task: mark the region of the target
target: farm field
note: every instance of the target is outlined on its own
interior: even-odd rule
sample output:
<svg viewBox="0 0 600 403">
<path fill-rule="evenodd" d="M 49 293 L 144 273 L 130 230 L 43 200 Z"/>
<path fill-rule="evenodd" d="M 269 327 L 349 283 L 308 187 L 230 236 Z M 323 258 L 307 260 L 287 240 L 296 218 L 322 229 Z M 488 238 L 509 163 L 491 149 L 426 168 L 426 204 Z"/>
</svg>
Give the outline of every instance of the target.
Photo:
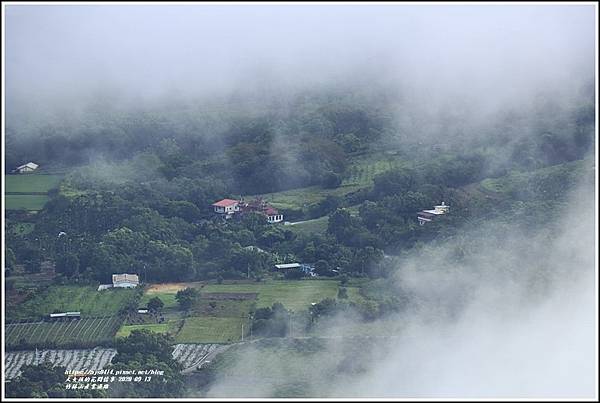
<svg viewBox="0 0 600 403">
<path fill-rule="evenodd" d="M 254 294 L 247 294 L 252 298 L 246 299 L 233 300 L 231 299 L 211 299 L 209 294 L 204 294 L 192 309 L 193 314 L 197 316 L 235 317 L 240 317 L 247 316 L 254 306 L 256 295 Z M 236 295 L 234 294 L 226 293 L 221 295 Z"/>
<path fill-rule="evenodd" d="M 5 357 L 5 375 L 7 379 L 12 379 L 17 376 L 24 365 L 29 365 L 38 362 L 47 361 L 55 365 L 62 366 L 69 370 L 81 370 L 85 369 L 94 370 L 99 370 L 105 368 L 116 354 L 116 349 L 108 348 L 95 348 L 93 349 L 50 349 L 38 350 L 36 358 L 36 352 L 31 350 L 6 352 Z M 212 352 L 220 346 L 213 344 L 178 344 L 174 346 L 173 354 L 173 358 L 178 361 L 186 368 L 195 368 Z"/>
<path fill-rule="evenodd" d="M 46 193 L 50 190 L 58 186 L 62 177 L 61 175 L 28 174 L 20 174 L 18 175 L 5 175 L 5 190 L 7 194 L 14 193 Z"/>
<path fill-rule="evenodd" d="M 23 365 L 29 365 L 38 362 L 48 361 L 57 366 L 63 366 L 70 370 L 98 370 L 102 369 L 109 364 L 112 359 L 117 353 L 115 349 L 105 348 L 95 348 L 93 349 L 80 349 L 66 350 L 56 349 L 42 350 L 37 352 L 37 358 L 35 351 L 24 351 L 6 352 L 5 357 L 5 375 L 8 380 L 17 377 Z"/>
<path fill-rule="evenodd" d="M 7 194 L 5 197 L 5 210 L 20 210 L 22 209 L 32 211 L 36 211 L 41 210 L 46 203 L 50 199 L 45 195 L 14 195 Z"/>
<path fill-rule="evenodd" d="M 184 369 L 196 369 L 209 354 L 219 347 L 217 344 L 176 344 L 173 353 L 173 358 L 183 365 Z"/>
<path fill-rule="evenodd" d="M 300 222 L 290 225 L 285 226 L 285 229 L 289 229 L 297 233 L 309 234 L 312 233 L 324 233 L 327 229 L 329 218 L 328 216 L 324 216 L 319 218 Z"/>
<path fill-rule="evenodd" d="M 239 341 L 241 338 L 242 325 L 244 325 L 244 333 L 249 332 L 249 318 L 223 317 L 214 317 L 208 316 L 206 317 L 189 317 L 185 319 L 185 322 L 181 330 L 176 336 L 176 343 L 227 343 Z"/>
<path fill-rule="evenodd" d="M 358 184 L 353 184 L 343 185 L 343 183 L 340 187 L 332 189 L 327 189 L 317 186 L 312 186 L 304 188 L 293 189 L 284 191 L 264 194 L 260 196 L 271 204 L 276 208 L 285 209 L 301 209 L 311 204 L 319 202 L 323 200 L 329 195 L 342 196 L 354 192 L 366 186 Z"/>
<path fill-rule="evenodd" d="M 36 211 L 41 210 L 48 200 L 47 194 L 50 189 L 57 188 L 63 176 L 59 175 L 30 174 L 23 174 L 19 175 L 5 175 L 5 210 L 17 210 L 24 209 L 30 211 Z"/>
<path fill-rule="evenodd" d="M 152 324 L 130 325 L 124 325 L 117 331 L 116 337 L 125 337 L 129 336 L 132 331 L 135 330 L 146 329 L 156 333 L 167 333 L 169 329 L 169 323 L 159 323 L 157 324 Z"/>
<path fill-rule="evenodd" d="M 377 175 L 386 171 L 397 168 L 407 166 L 408 163 L 396 156 L 376 153 L 368 156 L 355 159 L 349 167 L 345 177 L 342 182 L 341 186 L 332 189 L 328 189 L 317 186 L 313 186 L 271 193 L 262 194 L 260 196 L 277 208 L 299 210 L 311 204 L 317 203 L 323 200 L 330 195 L 342 197 L 350 193 L 369 187 L 373 184 L 373 178 Z"/>
<path fill-rule="evenodd" d="M 189 283 L 177 283 L 155 284 L 149 286 L 145 291 L 140 302 L 140 306 L 145 306 L 152 297 L 159 297 L 164 304 L 164 308 L 173 308 L 177 307 L 177 302 L 175 299 L 176 292 L 187 287 L 199 288 L 204 284 L 200 282 L 191 282 Z"/>
<path fill-rule="evenodd" d="M 288 309 L 296 311 L 306 310 L 312 302 L 318 302 L 326 298 L 336 298 L 340 281 L 327 279 L 316 279 L 314 280 L 275 280 L 260 282 L 227 283 L 219 284 L 185 283 L 159 284 L 150 287 L 143 296 L 142 302 L 147 301 L 152 297 L 159 296 L 165 303 L 165 307 L 169 306 L 176 308 L 177 304 L 174 299 L 177 290 L 187 287 L 199 287 L 202 298 L 200 304 L 196 309 L 208 314 L 206 307 L 206 300 L 210 298 L 210 294 L 218 293 L 227 294 L 256 294 L 256 308 L 269 307 L 276 302 L 280 302 Z M 240 310 L 232 305 L 247 303 L 247 297 L 240 301 L 232 301 L 228 299 L 219 302 L 216 309 L 224 311 Z M 366 281 L 348 284 L 350 299 L 359 302 L 358 288 L 367 282 Z M 171 305 L 167 304 L 167 301 L 172 301 Z M 353 287 L 356 291 L 350 291 Z"/>
<path fill-rule="evenodd" d="M 113 338 L 122 321 L 121 317 L 113 316 L 114 317 L 96 318 L 84 318 L 77 320 L 29 323 L 7 324 L 5 328 L 6 344 L 8 348 L 21 344 L 36 345 L 43 346 L 51 343 L 57 346 L 79 343 L 84 344 L 99 343 L 109 341 Z"/>
<path fill-rule="evenodd" d="M 176 343 L 227 343 L 239 341 L 241 337 L 241 327 L 243 323 L 246 335 L 249 331 L 248 315 L 255 308 L 270 307 L 276 302 L 280 302 L 288 309 L 298 312 L 308 309 L 312 302 L 318 302 L 326 298 L 336 298 L 339 287 L 339 280 L 318 280 L 275 280 L 263 282 L 239 282 L 219 284 L 185 283 L 157 284 L 149 287 L 142 300 L 147 301 L 149 297 L 158 296 L 165 302 L 172 301 L 165 309 L 165 314 L 168 320 L 167 324 L 126 325 L 120 329 L 118 336 L 125 336 L 134 329 L 145 328 L 162 333 L 169 332 L 175 335 Z M 190 310 L 188 317 L 182 318 L 173 298 L 177 291 L 187 287 L 197 287 L 200 291 L 200 298 Z M 367 280 L 357 280 L 347 285 L 349 301 L 359 303 L 366 303 L 366 298 L 361 295 L 359 289 Z M 185 321 L 181 329 L 176 334 L 176 329 L 181 320 Z"/>
<path fill-rule="evenodd" d="M 38 293 L 32 298 L 14 307 L 7 307 L 6 314 L 8 320 L 17 320 L 31 318 L 39 318 L 54 312 L 77 311 L 81 312 L 82 317 L 91 316 L 111 316 L 117 314 L 121 308 L 125 306 L 137 296 L 137 291 L 134 289 L 111 289 L 100 291 L 94 286 L 72 286 L 52 286 Z"/>
<path fill-rule="evenodd" d="M 363 187 L 371 185 L 374 177 L 381 173 L 394 169 L 407 166 L 407 162 L 395 156 L 376 153 L 362 158 L 356 159 L 348 169 L 346 177 L 342 183 L 342 185 L 363 185 Z"/>
<path fill-rule="evenodd" d="M 276 302 L 280 302 L 288 309 L 296 311 L 306 310 L 312 302 L 318 302 L 326 298 L 335 298 L 338 290 L 338 281 L 332 280 L 299 280 L 281 281 L 277 280 L 258 283 L 234 284 L 208 284 L 202 288 L 201 293 L 258 293 L 256 305 L 257 308 L 272 306 Z"/>
</svg>

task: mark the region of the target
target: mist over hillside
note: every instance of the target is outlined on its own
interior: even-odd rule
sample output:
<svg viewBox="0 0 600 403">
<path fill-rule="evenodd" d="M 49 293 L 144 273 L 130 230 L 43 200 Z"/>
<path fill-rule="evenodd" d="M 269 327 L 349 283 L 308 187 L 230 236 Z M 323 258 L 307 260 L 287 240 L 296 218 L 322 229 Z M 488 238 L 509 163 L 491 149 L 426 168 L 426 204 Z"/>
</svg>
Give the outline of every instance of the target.
<svg viewBox="0 0 600 403">
<path fill-rule="evenodd" d="M 130 319 L 150 296 L 145 288 L 126 301 L 111 300 L 115 330 L 101 341 L 128 348 L 116 330 L 148 325 L 165 331 L 145 334 L 161 352 L 161 365 L 173 371 L 169 386 L 158 391 L 169 397 L 588 398 L 597 393 L 595 230 L 596 164 L 596 7 L 592 5 L 322 5 L 12 5 L 6 6 L 6 96 L 5 173 L 31 161 L 41 168 L 30 175 L 7 175 L 12 181 L 6 213 L 5 276 L 11 278 L 9 318 L 37 324 L 54 297 L 71 284 L 80 296 L 111 280 L 114 273 L 136 273 L 151 285 L 186 285 L 186 291 L 213 287 L 211 303 L 196 294 L 185 308 L 179 290 L 159 295 L 167 301 L 167 323 Z M 168 349 L 177 343 L 221 343 L 223 352 L 182 376 Z M 214 208 L 217 201 L 242 203 L 256 197 L 282 218 L 279 223 L 268 222 L 259 210 L 227 217 Z M 274 271 L 276 263 L 310 263 L 316 278 Z M 35 341 L 14 337 L 10 347 L 24 350 L 59 346 L 62 339 Z M 207 318 L 232 324 L 215 342 L 202 324 Z M 428 221 L 416 217 L 433 207 L 450 209 Z M 125 367 L 137 362 L 130 350 L 116 362 Z M 42 265 L 55 262 L 55 278 L 45 279 Z M 131 397 L 153 397 L 154 390 L 132 389 Z M 68 348 L 94 348 L 94 336 L 85 345 Z"/>
<path fill-rule="evenodd" d="M 126 137 L 137 131 L 148 131 L 149 122 L 140 122 L 145 115 L 154 116 L 154 136 L 180 136 L 221 137 L 228 126 L 222 117 L 227 113 L 287 119 L 307 97 L 320 108 L 335 99 L 370 107 L 386 115 L 391 136 L 401 141 L 437 141 L 442 143 L 496 138 L 510 141 L 549 130 L 564 130 L 575 120 L 588 119 L 593 107 L 594 65 L 593 17 L 590 6 L 521 6 L 497 7 L 452 5 L 427 7 L 397 5 L 340 7 L 269 6 L 131 6 L 33 7 L 20 5 L 7 8 L 7 146 L 22 144 L 31 148 L 36 139 L 49 137 L 80 138 L 77 150 L 84 161 L 99 152 L 110 156 L 120 150 L 97 150 L 92 138 L 120 129 Z"/>
</svg>

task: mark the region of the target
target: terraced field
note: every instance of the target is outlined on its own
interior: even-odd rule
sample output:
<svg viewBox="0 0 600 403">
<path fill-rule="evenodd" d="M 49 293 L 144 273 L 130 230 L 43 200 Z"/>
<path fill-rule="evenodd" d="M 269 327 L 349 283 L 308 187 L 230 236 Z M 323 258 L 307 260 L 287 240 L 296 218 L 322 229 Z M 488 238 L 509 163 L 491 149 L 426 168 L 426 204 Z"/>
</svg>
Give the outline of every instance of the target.
<svg viewBox="0 0 600 403">
<path fill-rule="evenodd" d="M 207 356 L 218 348 L 218 344 L 176 344 L 173 353 L 173 358 L 182 364 L 185 372 L 186 369 L 195 369 L 205 360 Z"/>
<path fill-rule="evenodd" d="M 395 156 L 374 154 L 366 158 L 356 160 L 348 169 L 347 175 L 342 184 L 343 185 L 357 185 L 370 186 L 374 177 L 379 174 L 390 170 L 406 166 L 407 162 Z"/>
<path fill-rule="evenodd" d="M 5 375 L 7 379 L 11 379 L 17 376 L 24 365 L 29 365 L 46 361 L 58 366 L 63 366 L 70 370 L 98 370 L 102 369 L 109 364 L 117 352 L 115 349 L 105 348 L 96 348 L 92 349 L 57 350 L 55 349 L 48 350 L 7 352 L 5 355 Z"/>
<path fill-rule="evenodd" d="M 59 186 L 62 176 L 58 175 L 32 174 L 21 174 L 17 175 L 5 175 L 5 209 L 10 210 L 18 210 L 23 209 L 31 211 L 41 210 L 48 200 L 48 191 Z"/>
<path fill-rule="evenodd" d="M 22 209 L 30 211 L 36 211 L 41 210 L 46 203 L 50 199 L 45 195 L 14 195 L 7 194 L 5 197 L 5 209 L 10 210 L 20 210 Z"/>
<path fill-rule="evenodd" d="M 106 367 L 117 353 L 116 349 L 108 348 L 95 348 L 93 349 L 50 349 L 34 351 L 21 351 L 7 352 L 5 355 L 5 373 L 6 379 L 13 379 L 18 375 L 24 365 L 29 365 L 46 361 L 58 366 L 63 366 L 70 370 L 99 370 Z M 196 369 L 199 365 L 203 363 L 209 355 L 222 347 L 216 344 L 176 344 L 172 354 L 174 359 L 181 363 L 184 367 L 184 371 Z"/>
<path fill-rule="evenodd" d="M 83 317 L 88 316 L 109 316 L 116 315 L 122 307 L 127 305 L 132 299 L 136 298 L 136 290 L 132 289 L 111 289 L 100 291 L 94 286 L 76 286 L 53 286 L 35 295 L 32 299 L 28 300 L 17 306 L 7 308 L 6 313 L 8 320 L 31 319 L 35 320 L 54 312 L 80 311 Z"/>
<path fill-rule="evenodd" d="M 407 162 L 394 155 L 390 155 L 382 153 L 356 159 L 350 166 L 340 187 L 329 189 L 323 188 L 319 186 L 313 186 L 271 193 L 262 194 L 261 197 L 277 208 L 298 210 L 323 200 L 330 195 L 342 197 L 350 193 L 369 187 L 373 184 L 373 178 L 377 175 L 386 171 L 397 168 L 408 166 Z"/>
<path fill-rule="evenodd" d="M 77 320 L 27 323 L 7 324 L 5 328 L 6 344 L 7 348 L 21 344 L 36 345 L 43 346 L 51 343 L 58 346 L 79 343 L 99 343 L 111 341 L 119 328 L 123 318 L 115 316 L 114 317 L 96 318 L 85 318 Z"/>
</svg>

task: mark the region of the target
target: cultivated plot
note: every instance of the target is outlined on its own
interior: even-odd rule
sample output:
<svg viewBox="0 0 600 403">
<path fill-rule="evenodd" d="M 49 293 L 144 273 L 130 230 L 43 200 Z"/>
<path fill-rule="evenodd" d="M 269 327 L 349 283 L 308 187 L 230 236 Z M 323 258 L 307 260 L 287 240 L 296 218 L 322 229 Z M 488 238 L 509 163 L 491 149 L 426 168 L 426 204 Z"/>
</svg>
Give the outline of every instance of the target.
<svg viewBox="0 0 600 403">
<path fill-rule="evenodd" d="M 88 345 L 92 343 L 101 343 L 111 341 L 120 325 L 123 319 L 114 315 L 115 317 L 74 319 L 65 321 L 61 320 L 50 322 L 21 323 L 11 324 L 7 324 L 5 328 L 6 346 L 8 348 L 19 346 L 46 346 L 51 345 L 55 346 L 68 345 Z"/>
</svg>

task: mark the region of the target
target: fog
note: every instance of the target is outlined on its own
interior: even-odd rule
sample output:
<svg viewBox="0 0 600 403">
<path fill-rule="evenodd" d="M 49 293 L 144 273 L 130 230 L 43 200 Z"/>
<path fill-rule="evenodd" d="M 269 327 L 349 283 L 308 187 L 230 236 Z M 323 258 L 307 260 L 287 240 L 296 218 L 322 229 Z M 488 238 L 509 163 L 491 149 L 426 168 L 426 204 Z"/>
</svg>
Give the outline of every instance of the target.
<svg viewBox="0 0 600 403">
<path fill-rule="evenodd" d="M 161 105 L 211 104 L 239 99 L 250 99 L 265 107 L 285 108 L 286 100 L 308 89 L 360 88 L 361 94 L 391 94 L 393 114 L 399 138 L 460 138 L 465 135 L 488 137 L 502 120 L 513 123 L 506 136 L 527 136 L 546 127 L 569 131 L 569 121 L 561 119 L 576 108 L 594 101 L 596 8 L 590 5 L 423 5 L 222 5 L 64 6 L 7 5 L 6 10 L 6 122 L 16 134 L 28 134 L 27 128 L 55 124 L 57 116 L 74 123 L 85 114 L 151 109 Z M 533 234 L 490 222 L 483 228 L 462 227 L 462 238 L 414 252 L 399 263 L 393 281 L 416 297 L 407 310 L 392 319 L 403 329 L 397 337 L 377 344 L 372 353 L 377 359 L 362 363 L 362 371 L 327 382 L 337 364 L 326 357 L 345 350 L 335 339 L 310 370 L 315 383 L 304 385 L 311 396 L 336 397 L 533 397 L 537 398 L 592 397 L 596 394 L 596 303 L 594 186 L 584 182 L 573 194 L 568 209 L 548 212 L 548 225 Z M 239 379 L 225 376 L 209 387 L 208 396 L 228 397 L 239 388 Z M 243 392 L 256 396 L 273 396 L 278 385 L 257 378 Z M 250 347 L 234 368 L 235 373 L 261 373 L 253 364 L 258 352 Z M 459 244 L 471 248 L 465 260 L 457 262 L 451 257 Z M 343 319 L 330 329 L 330 336 L 339 336 L 345 324 Z M 109 169 L 100 158 L 90 170 Z M 288 144 L 275 137 L 273 147 Z M 117 168 L 104 176 L 118 177 Z M 517 118 L 510 121 L 510 113 L 517 111 Z M 540 123 L 548 115 L 555 119 Z"/>
<path fill-rule="evenodd" d="M 319 336 L 327 338 L 325 349 L 308 359 L 308 368 L 297 369 L 285 359 L 270 361 L 266 370 L 257 357 L 261 350 L 249 346 L 237 356 L 237 362 L 213 383 L 208 392 L 210 397 L 255 396 L 281 396 L 281 387 L 310 379 L 302 387 L 309 396 L 333 397 L 440 398 L 591 398 L 597 394 L 597 318 L 596 299 L 594 190 L 588 181 L 572 194 L 568 210 L 553 211 L 546 227 L 529 234 L 491 220 L 482 228 L 462 227 L 460 238 L 411 254 L 398 265 L 394 281 L 400 292 L 411 293 L 412 302 L 407 310 L 385 321 L 385 327 L 399 329 L 397 337 L 377 338 L 371 346 L 360 338 L 339 339 L 353 326 L 352 319 L 344 317 L 330 319 L 333 325 Z M 358 370 L 339 373 L 346 356 Z M 468 248 L 465 258 L 458 261 L 453 257 L 458 245 Z"/>
<path fill-rule="evenodd" d="M 586 5 L 566 6 L 484 6 L 478 5 L 413 6 L 377 5 L 239 5 L 49 6 L 10 5 L 6 10 L 6 81 L 9 118 L 12 112 L 21 111 L 31 118 L 33 114 L 65 108 L 71 113 L 91 102 L 102 100 L 111 105 L 143 105 L 151 100 L 205 99 L 218 94 L 241 93 L 258 97 L 317 86 L 356 85 L 383 85 L 402 94 L 415 111 L 425 108 L 433 113 L 450 106 L 457 110 L 474 107 L 479 114 L 492 112 L 501 105 L 528 104 L 535 96 L 557 94 L 566 101 L 580 91 L 581 86 L 593 82 L 594 64 L 594 8 Z"/>
</svg>

